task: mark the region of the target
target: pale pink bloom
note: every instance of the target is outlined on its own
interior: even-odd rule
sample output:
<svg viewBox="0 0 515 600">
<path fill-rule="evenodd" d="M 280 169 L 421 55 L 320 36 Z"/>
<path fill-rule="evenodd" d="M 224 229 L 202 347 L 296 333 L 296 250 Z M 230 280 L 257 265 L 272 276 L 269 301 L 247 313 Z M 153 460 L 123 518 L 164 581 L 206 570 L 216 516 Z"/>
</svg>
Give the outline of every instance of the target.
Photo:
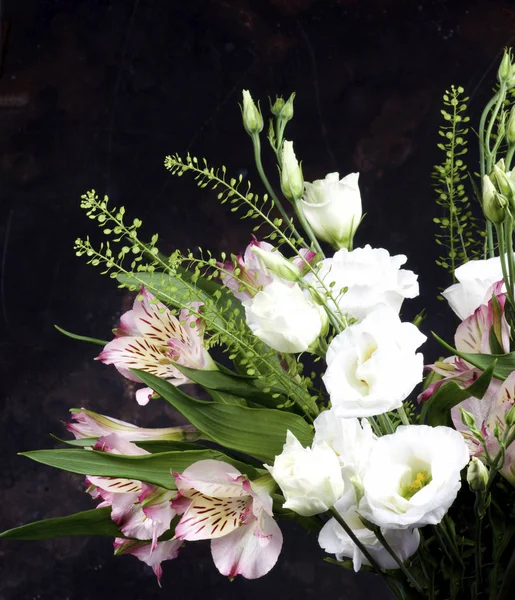
<svg viewBox="0 0 515 600">
<path fill-rule="evenodd" d="M 179 513 L 184 513 L 175 529 L 175 539 L 192 541 L 211 538 L 211 550 L 215 565 L 222 574 L 232 578 L 239 574 L 248 579 L 253 579 L 263 576 L 270 571 L 277 561 L 282 545 L 282 532 L 272 516 L 272 500 L 269 491 L 268 483 L 251 482 L 229 463 L 213 460 L 204 460 L 193 464 L 181 474 L 174 473 L 180 496 L 173 503 L 173 508 Z"/>
<path fill-rule="evenodd" d="M 114 545 L 115 555 L 128 554 L 132 554 L 152 568 L 157 578 L 159 585 L 162 575 L 162 570 L 161 563 L 166 560 L 176 559 L 183 541 L 177 540 L 161 541 L 152 549 L 151 544 L 122 538 L 115 538 Z"/>
<path fill-rule="evenodd" d="M 199 438 L 200 433 L 194 426 L 189 425 L 166 428 L 142 428 L 132 424 L 82 408 L 83 409 L 71 409 L 73 421 L 65 424 L 66 428 L 74 435 L 76 439 L 100 437 L 115 433 L 121 438 L 127 441 L 162 440 L 184 441 L 193 442 Z"/>
<path fill-rule="evenodd" d="M 127 378 L 133 381 L 140 381 L 129 369 L 140 369 L 167 380 L 174 385 L 181 385 L 189 381 L 174 365 L 174 362 L 191 368 L 213 370 L 217 368 L 203 344 L 204 324 L 198 315 L 202 302 L 191 303 L 189 309 L 182 309 L 178 320 L 164 304 L 156 300 L 154 296 L 142 287 L 134 302 L 133 309 L 122 315 L 119 328 L 114 331 L 116 338 L 107 344 L 97 359 L 107 364 L 114 364 L 118 371 Z M 149 387 L 136 391 L 136 399 L 140 405 L 147 404 L 153 392 Z"/>
<path fill-rule="evenodd" d="M 130 479 L 95 476 L 88 476 L 86 480 L 89 486 L 88 492 L 96 499 L 102 500 L 98 507 L 112 506 L 111 518 L 125 536 L 142 540 L 152 540 L 151 547 L 155 549 L 158 537 L 169 530 L 171 521 L 177 513 L 172 507 L 171 502 L 176 492 Z M 99 438 L 93 449 L 128 456 L 148 455 L 148 452 L 112 433 L 108 436 Z"/>
<path fill-rule="evenodd" d="M 451 410 L 451 416 L 456 429 L 464 435 L 471 456 L 484 457 L 486 453 L 481 443 L 474 438 L 472 434 L 463 423 L 461 418 L 460 407 L 472 414 L 475 419 L 476 426 L 484 438 L 486 447 L 491 458 L 495 458 L 500 449 L 500 445 L 494 434 L 497 427 L 502 438 L 505 428 L 505 417 L 507 413 L 515 404 L 515 370 L 508 377 L 502 384 L 496 380 L 490 386 L 483 399 L 469 398 Z M 515 444 L 512 443 L 506 450 L 505 460 L 500 473 L 515 487 Z"/>
<path fill-rule="evenodd" d="M 254 297 L 257 293 L 275 280 L 279 280 L 291 287 L 295 282 L 285 280 L 272 272 L 251 248 L 256 247 L 265 252 L 272 252 L 276 249 L 269 242 L 258 241 L 255 237 L 247 247 L 243 255 L 233 256 L 232 260 L 217 264 L 226 271 L 222 275 L 222 280 L 225 286 L 229 288 L 235 297 L 242 302 L 249 300 Z M 309 265 L 315 261 L 317 254 L 310 249 L 305 248 L 298 250 L 298 255 L 291 262 L 299 269 L 301 276 L 309 270 Z M 236 269 L 237 273 L 233 275 Z"/>
<path fill-rule="evenodd" d="M 229 288 L 235 297 L 242 302 L 251 298 L 261 289 L 270 283 L 274 280 L 274 276 L 269 269 L 265 266 L 260 258 L 252 251 L 252 247 L 257 246 L 263 251 L 270 252 L 275 248 L 267 242 L 259 241 L 254 238 L 247 247 L 243 255 L 234 256 L 232 260 L 227 261 L 223 264 L 217 265 L 223 268 L 225 272 L 222 276 L 222 280 L 225 286 Z M 234 274 L 235 270 L 238 272 L 233 276 L 230 274 Z"/>
<path fill-rule="evenodd" d="M 456 349 L 463 353 L 470 353 L 493 354 L 490 342 L 490 334 L 492 327 L 504 353 L 510 352 L 510 329 L 504 314 L 504 308 L 506 300 L 506 294 L 500 292 L 502 281 L 491 287 L 492 294 L 488 303 L 480 305 L 475 311 L 458 326 L 454 339 Z M 418 401 L 426 401 L 443 385 L 448 381 L 453 379 L 461 383 L 466 387 L 481 375 L 481 371 L 456 355 L 445 359 L 441 362 L 425 366 L 441 375 L 444 378 L 432 384 L 418 396 Z M 493 386 L 492 392 L 495 396 L 500 388 L 494 379 L 491 384 Z M 492 299 L 492 295 L 496 296 L 500 310 L 496 312 Z"/>
</svg>

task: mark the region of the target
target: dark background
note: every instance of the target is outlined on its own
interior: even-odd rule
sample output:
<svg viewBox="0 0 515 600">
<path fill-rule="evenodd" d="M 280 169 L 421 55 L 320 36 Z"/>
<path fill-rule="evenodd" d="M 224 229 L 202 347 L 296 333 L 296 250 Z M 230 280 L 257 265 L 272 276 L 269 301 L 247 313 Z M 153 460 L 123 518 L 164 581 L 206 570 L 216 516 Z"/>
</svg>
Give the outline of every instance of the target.
<svg viewBox="0 0 515 600">
<path fill-rule="evenodd" d="M 268 95 L 297 93 L 295 118 L 288 130 L 309 181 L 336 170 L 343 174 L 359 169 L 364 208 L 368 214 L 355 240 L 409 255 L 408 267 L 419 273 L 422 298 L 406 303 L 403 316 L 410 319 L 425 306 L 430 309 L 424 332 L 434 328 L 450 337 L 453 324 L 448 309 L 436 301 L 437 288 L 449 285 L 445 274 L 433 265 L 437 255 L 432 218 L 438 214 L 431 189 L 430 168 L 440 158 L 436 146 L 442 94 L 452 83 L 464 85 L 471 96 L 471 114 L 476 120 L 488 95 L 501 51 L 515 36 L 515 11 L 509 1 L 393 0 L 39 0 L 4 0 L 2 7 L 3 46 L 0 85 L 0 331 L 1 408 L 0 415 L 0 529 L 91 508 L 81 477 L 53 470 L 18 456 L 16 452 L 54 446 L 49 431 L 62 436 L 68 408 L 82 406 L 145 426 L 163 426 L 175 417 L 159 402 L 142 409 L 135 403 L 132 387 L 111 368 L 92 361 L 98 349 L 59 336 L 52 324 L 83 334 L 107 339 L 121 312 L 130 308 L 131 297 L 73 254 L 73 239 L 97 232 L 79 208 L 79 195 L 92 187 L 143 220 L 147 235 L 159 230 L 162 250 L 202 247 L 237 252 L 249 242 L 250 226 L 219 205 L 213 192 L 198 190 L 191 180 L 173 178 L 162 168 L 165 154 L 187 151 L 250 177 L 257 184 L 249 141 L 241 126 L 238 104 L 244 87 L 266 108 Z M 351 600 L 388 597 L 372 576 L 352 574 L 325 563 L 315 537 L 284 524 L 285 546 L 272 574 L 254 583 L 239 579 L 232 584 L 218 574 L 211 561 L 208 542 L 188 545 L 176 561 L 164 563 L 163 590 L 159 590 L 151 570 L 132 557 L 113 558 L 110 539 L 71 539 L 34 543 L 0 543 L 0 600 L 100 600 L 123 597 L 145 600 L 186 595 L 190 598 L 277 598 Z M 426 363 L 435 358 L 437 349 L 429 343 Z M 275 168 L 271 160 L 266 162 L 273 176 Z"/>
</svg>

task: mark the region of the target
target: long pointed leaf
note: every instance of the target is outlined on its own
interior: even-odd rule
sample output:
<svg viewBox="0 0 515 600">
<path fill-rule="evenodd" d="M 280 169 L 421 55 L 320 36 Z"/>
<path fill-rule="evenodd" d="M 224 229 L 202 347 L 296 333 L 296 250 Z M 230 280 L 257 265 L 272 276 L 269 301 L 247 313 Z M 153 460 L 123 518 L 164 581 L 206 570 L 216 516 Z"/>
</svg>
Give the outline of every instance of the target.
<svg viewBox="0 0 515 600">
<path fill-rule="evenodd" d="M 227 448 L 248 454 L 264 462 L 270 462 L 281 452 L 286 439 L 286 434 L 289 429 L 304 446 L 310 445 L 313 437 L 312 429 L 303 418 L 295 414 L 272 409 L 260 409 L 200 401 L 190 397 L 168 382 L 144 371 L 134 369 L 133 372 L 146 384 L 178 410 L 189 422 L 217 443 Z"/>
<path fill-rule="evenodd" d="M 223 460 L 227 462 L 236 462 L 235 467 L 240 468 L 241 462 L 232 460 L 222 453 L 211 449 L 168 452 L 136 456 L 124 456 L 102 452 L 78 449 L 57 449 L 55 450 L 42 450 L 22 453 L 22 455 L 46 465 L 79 474 L 134 479 L 156 485 L 163 488 L 172 490 L 176 489 L 175 482 L 172 472 L 182 472 L 190 465 L 200 460 L 210 459 Z M 255 473 L 253 467 L 248 468 Z"/>
<path fill-rule="evenodd" d="M 111 511 L 110 507 L 95 509 L 86 511 L 63 517 L 54 518 L 38 521 L 10 529 L 0 533 L 0 538 L 15 540 L 38 540 L 69 536 L 97 536 L 124 537 L 111 519 L 110 515 Z"/>
</svg>

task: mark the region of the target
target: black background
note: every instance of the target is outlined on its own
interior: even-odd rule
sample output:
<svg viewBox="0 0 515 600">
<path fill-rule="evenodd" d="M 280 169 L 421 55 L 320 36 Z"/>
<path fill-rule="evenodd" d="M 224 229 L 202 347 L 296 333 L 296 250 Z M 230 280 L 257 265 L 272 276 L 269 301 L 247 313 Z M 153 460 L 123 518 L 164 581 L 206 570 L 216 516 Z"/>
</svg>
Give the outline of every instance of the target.
<svg viewBox="0 0 515 600">
<path fill-rule="evenodd" d="M 369 243 L 409 256 L 408 266 L 419 274 L 422 298 L 405 303 L 403 314 L 408 320 L 424 307 L 430 310 L 423 332 L 435 329 L 450 338 L 453 324 L 449 310 L 436 300 L 437 288 L 449 285 L 445 274 L 433 264 L 437 256 L 432 218 L 437 215 L 429 172 L 439 156 L 436 146 L 442 94 L 452 83 L 464 85 L 471 96 L 471 116 L 476 120 L 488 96 L 502 48 L 515 38 L 515 11 L 509 1 L 381 0 L 12 0 L 1 5 L 4 40 L 0 94 L 1 407 L 0 416 L 0 529 L 93 507 L 84 491 L 83 478 L 32 463 L 16 452 L 54 446 L 49 431 L 62 436 L 68 408 L 82 406 L 145 426 L 163 426 L 175 418 L 162 403 L 138 408 L 130 384 L 110 368 L 93 361 L 98 349 L 61 337 L 53 328 L 54 322 L 74 332 L 106 339 L 121 313 L 130 307 L 132 297 L 73 255 L 74 238 L 98 233 L 79 208 L 79 194 L 93 187 L 144 221 L 144 233 L 160 232 L 162 251 L 202 246 L 217 251 L 241 252 L 250 239 L 250 226 L 219 205 L 215 193 L 197 189 L 192 181 L 175 179 L 162 168 L 165 154 L 190 152 L 249 176 L 258 185 L 249 140 L 242 128 L 238 104 L 244 87 L 266 108 L 269 96 L 297 91 L 295 120 L 288 130 L 309 181 L 336 170 L 343 174 L 358 169 L 366 217 L 355 244 Z M 285 546 L 271 575 L 255 582 L 226 580 L 213 568 L 208 543 L 189 544 L 176 561 L 164 563 L 163 590 L 159 589 L 151 570 L 131 556 L 114 558 L 107 538 L 0 543 L 0 600 L 101 600 L 122 597 L 145 600 L 188 595 L 189 599 L 276 598 L 351 600 L 389 597 L 372 576 L 352 574 L 323 562 L 316 537 L 284 524 Z M 425 348 L 428 363 L 435 358 L 438 349 L 430 342 Z M 470 167 L 475 170 L 476 152 L 471 138 Z M 264 160 L 273 177 L 275 167 L 271 160 Z"/>
</svg>

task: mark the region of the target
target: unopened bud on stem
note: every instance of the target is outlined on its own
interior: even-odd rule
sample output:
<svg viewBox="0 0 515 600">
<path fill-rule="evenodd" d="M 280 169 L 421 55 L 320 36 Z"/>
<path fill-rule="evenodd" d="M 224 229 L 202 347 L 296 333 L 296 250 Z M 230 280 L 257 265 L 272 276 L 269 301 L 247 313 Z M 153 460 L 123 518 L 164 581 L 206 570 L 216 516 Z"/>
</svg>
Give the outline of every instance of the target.
<svg viewBox="0 0 515 600">
<path fill-rule="evenodd" d="M 486 491 L 489 477 L 487 468 L 477 457 L 473 457 L 470 461 L 467 471 L 467 481 L 471 490 L 475 492 L 482 492 Z"/>
<path fill-rule="evenodd" d="M 248 90 L 243 90 L 243 104 L 242 111 L 243 123 L 246 131 L 251 135 L 262 132 L 263 127 L 263 119 L 260 111 L 254 102 Z"/>
<path fill-rule="evenodd" d="M 292 202 L 301 198 L 304 190 L 304 182 L 302 170 L 296 158 L 293 148 L 293 143 L 290 141 L 285 141 L 283 145 L 281 156 L 281 189 L 286 198 Z"/>
</svg>

